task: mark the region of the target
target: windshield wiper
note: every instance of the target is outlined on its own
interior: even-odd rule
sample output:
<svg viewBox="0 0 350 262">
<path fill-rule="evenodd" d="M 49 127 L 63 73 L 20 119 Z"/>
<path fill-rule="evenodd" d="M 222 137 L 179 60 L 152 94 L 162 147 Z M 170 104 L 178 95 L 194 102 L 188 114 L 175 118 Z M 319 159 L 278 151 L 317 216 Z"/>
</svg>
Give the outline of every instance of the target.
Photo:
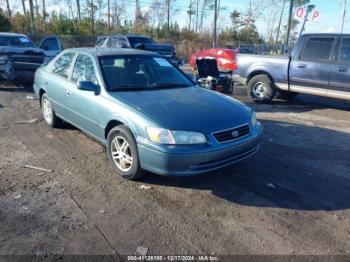
<svg viewBox="0 0 350 262">
<path fill-rule="evenodd" d="M 187 87 L 191 86 L 187 84 L 182 83 L 184 84 L 174 83 L 163 83 L 159 84 L 151 84 L 150 87 L 155 88 L 164 88 L 171 87 L 169 88 L 173 87 L 175 88 L 178 87 Z"/>
</svg>

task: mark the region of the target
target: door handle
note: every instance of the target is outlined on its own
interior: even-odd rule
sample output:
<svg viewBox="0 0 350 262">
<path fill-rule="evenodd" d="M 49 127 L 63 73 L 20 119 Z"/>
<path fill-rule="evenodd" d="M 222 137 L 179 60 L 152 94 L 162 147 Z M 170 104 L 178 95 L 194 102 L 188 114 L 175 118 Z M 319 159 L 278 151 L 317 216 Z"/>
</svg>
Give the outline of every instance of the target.
<svg viewBox="0 0 350 262">
<path fill-rule="evenodd" d="M 340 66 L 339 68 L 339 72 L 347 72 L 348 70 L 348 68 L 346 67 Z"/>
<path fill-rule="evenodd" d="M 298 67 L 301 68 L 307 68 L 307 65 L 305 64 L 299 64 Z"/>
<path fill-rule="evenodd" d="M 66 94 L 67 96 L 71 96 L 71 92 L 70 91 L 66 91 Z"/>
</svg>

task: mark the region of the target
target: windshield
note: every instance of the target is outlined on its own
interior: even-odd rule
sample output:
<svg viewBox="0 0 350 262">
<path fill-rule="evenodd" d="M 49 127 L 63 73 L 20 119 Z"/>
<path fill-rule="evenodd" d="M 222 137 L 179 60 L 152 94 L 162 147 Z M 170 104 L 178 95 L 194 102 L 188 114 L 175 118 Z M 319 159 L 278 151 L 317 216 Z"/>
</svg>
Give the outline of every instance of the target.
<svg viewBox="0 0 350 262">
<path fill-rule="evenodd" d="M 6 46 L 25 47 L 35 47 L 35 46 L 30 39 L 24 36 L 0 36 L 0 46 Z"/>
<path fill-rule="evenodd" d="M 100 57 L 100 63 L 107 89 L 111 91 L 124 90 L 135 90 L 158 89 L 168 88 L 185 87 L 193 86 L 193 84 L 187 77 L 164 58 L 155 56 L 143 55 L 126 55 L 124 56 L 108 56 Z"/>
<path fill-rule="evenodd" d="M 135 48 L 135 45 L 139 43 L 144 44 L 155 44 L 154 40 L 150 39 L 152 38 L 142 37 L 128 37 L 129 42 L 132 48 Z"/>
</svg>

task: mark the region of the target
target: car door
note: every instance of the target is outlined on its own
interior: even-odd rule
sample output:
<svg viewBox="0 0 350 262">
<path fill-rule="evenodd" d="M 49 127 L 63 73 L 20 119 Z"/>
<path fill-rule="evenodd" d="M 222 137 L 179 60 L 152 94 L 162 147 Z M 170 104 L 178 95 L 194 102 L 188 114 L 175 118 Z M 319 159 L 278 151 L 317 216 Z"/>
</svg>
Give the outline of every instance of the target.
<svg viewBox="0 0 350 262">
<path fill-rule="evenodd" d="M 317 94 L 322 95 L 326 95 L 330 79 L 330 74 L 332 67 L 331 55 L 335 45 L 335 37 L 327 36 L 312 36 L 308 38 L 300 56 L 293 59 L 291 63 L 290 76 L 290 83 L 291 91 Z"/>
<path fill-rule="evenodd" d="M 73 52 L 65 52 L 56 60 L 50 69 L 51 73 L 45 77 L 44 82 L 45 89 L 56 113 L 60 116 L 66 118 L 66 88 L 71 84 L 68 79 L 72 65 L 73 59 L 74 61 L 75 53 Z"/>
<path fill-rule="evenodd" d="M 99 112 L 97 104 L 98 94 L 91 91 L 79 90 L 77 86 L 79 81 L 90 81 L 98 84 L 95 65 L 91 56 L 87 54 L 79 53 L 76 59 L 74 66 L 72 70 L 71 81 L 72 85 L 70 85 L 67 91 L 66 104 L 68 117 L 71 122 L 81 129 L 91 134 L 92 135 L 97 136 L 99 129 Z"/>
<path fill-rule="evenodd" d="M 336 58 L 336 62 L 332 66 L 331 78 L 328 93 L 336 91 L 348 92 L 350 96 L 350 37 L 346 37 L 339 40 L 340 44 L 337 54 L 335 54 Z"/>
<path fill-rule="evenodd" d="M 54 57 L 62 51 L 62 47 L 58 37 L 48 37 L 43 39 L 39 47 L 40 48 L 44 50 L 45 50 L 46 57 L 47 56 L 52 58 Z"/>
</svg>

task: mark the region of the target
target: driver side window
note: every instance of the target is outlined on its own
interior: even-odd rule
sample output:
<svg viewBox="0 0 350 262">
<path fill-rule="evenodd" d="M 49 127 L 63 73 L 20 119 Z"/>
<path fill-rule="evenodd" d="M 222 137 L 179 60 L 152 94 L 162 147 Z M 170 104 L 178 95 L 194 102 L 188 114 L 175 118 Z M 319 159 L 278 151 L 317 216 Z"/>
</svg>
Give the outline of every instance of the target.
<svg viewBox="0 0 350 262">
<path fill-rule="evenodd" d="M 76 60 L 72 74 L 71 81 L 75 83 L 76 83 L 80 81 L 90 81 L 94 83 L 97 83 L 97 79 L 94 67 L 93 62 L 89 56 L 81 54 L 79 54 Z"/>
</svg>

